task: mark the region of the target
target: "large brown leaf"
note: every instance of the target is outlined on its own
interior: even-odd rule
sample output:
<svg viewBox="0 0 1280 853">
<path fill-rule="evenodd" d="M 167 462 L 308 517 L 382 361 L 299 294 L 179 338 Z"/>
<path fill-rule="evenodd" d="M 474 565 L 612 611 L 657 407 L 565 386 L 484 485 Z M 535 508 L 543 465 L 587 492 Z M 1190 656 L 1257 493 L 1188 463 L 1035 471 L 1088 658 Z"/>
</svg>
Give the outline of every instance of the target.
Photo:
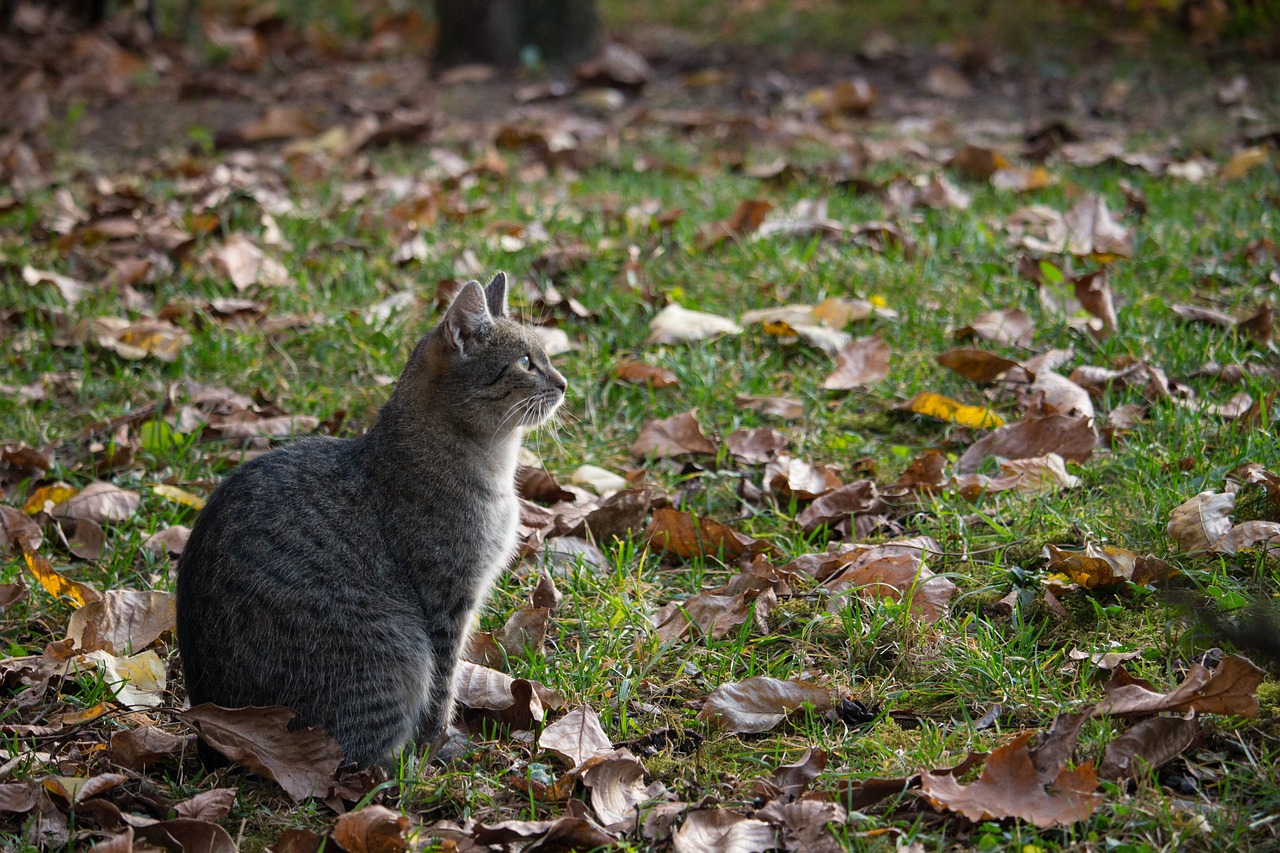
<svg viewBox="0 0 1280 853">
<path fill-rule="evenodd" d="M 992 342 L 1025 347 L 1031 344 L 1035 325 L 1029 315 L 1016 307 L 981 313 L 970 324 L 958 330 L 954 335 L 960 339 L 976 336 Z"/>
<path fill-rule="evenodd" d="M 972 381 L 982 384 L 994 383 L 1021 366 L 1018 362 L 981 349 L 970 347 L 958 347 L 946 351 L 937 356 L 936 360 L 941 365 Z"/>
<path fill-rule="evenodd" d="M 764 485 L 767 490 L 780 494 L 783 498 L 794 498 L 801 501 L 809 501 L 833 491 L 841 486 L 841 481 L 835 469 L 824 465 L 814 465 L 788 455 L 780 455 L 766 466 L 764 473 Z"/>
<path fill-rule="evenodd" d="M 524 679 L 515 679 L 503 673 L 465 661 L 460 661 L 455 679 L 457 701 L 473 713 L 463 715 L 476 731 L 480 729 L 485 721 L 497 723 L 514 731 L 532 730 L 544 720 L 546 707 L 559 707 L 563 702 L 559 695 L 540 684 Z"/>
<path fill-rule="evenodd" d="M 637 457 L 664 457 L 694 454 L 714 455 L 717 451 L 717 446 L 705 436 L 695 416 L 696 409 L 664 419 L 650 419 L 643 424 L 639 435 L 629 449 Z"/>
<path fill-rule="evenodd" d="M 109 483 L 99 481 L 88 484 L 78 493 L 55 506 L 52 514 L 58 518 L 85 519 L 99 523 L 124 521 L 131 517 L 137 509 L 141 499 L 138 493 L 126 490 Z"/>
<path fill-rule="evenodd" d="M 405 815 L 380 805 L 368 805 L 363 808 L 341 815 L 334 829 L 334 837 L 340 846 L 349 853 L 400 853 L 408 848 L 407 834 L 411 825 L 410 819 Z"/>
<path fill-rule="evenodd" d="M 204 741 L 231 760 L 244 765 L 257 774 L 276 781 L 296 801 L 311 797 L 324 797 L 343 757 L 337 742 L 321 727 L 289 732 L 288 725 L 298 715 L 292 710 L 280 706 L 230 709 L 206 703 L 181 712 L 177 716 L 195 727 Z"/>
<path fill-rule="evenodd" d="M 1161 716 L 1141 721 L 1108 744 L 1099 771 L 1099 776 L 1104 779 L 1113 780 L 1136 778 L 1169 762 L 1184 752 L 1199 736 L 1200 724 L 1197 718 Z"/>
<path fill-rule="evenodd" d="M 1062 573 L 1085 589 L 1093 589 L 1127 581 L 1142 585 L 1161 583 L 1178 572 L 1172 565 L 1151 555 L 1142 555 L 1124 548 L 1089 543 L 1083 552 L 1064 551 L 1051 544 L 1045 546 L 1049 571 Z"/>
<path fill-rule="evenodd" d="M 1255 693 L 1265 676 L 1263 670 L 1239 655 L 1230 655 L 1211 671 L 1200 664 L 1193 664 L 1177 687 L 1166 693 L 1161 693 L 1147 681 L 1130 677 L 1123 667 L 1117 667 L 1106 687 L 1104 697 L 1096 704 L 1095 715 L 1126 716 L 1185 712 L 1228 714 L 1254 718 L 1259 712 L 1259 703 Z"/>
<path fill-rule="evenodd" d="M 1029 821 L 1041 828 L 1070 824 L 1088 818 L 1102 800 L 1096 793 L 1097 779 L 1092 763 L 1082 765 L 1074 770 L 1061 770 L 1048 789 L 1042 785 L 1028 751 L 1028 743 L 1035 732 L 1026 732 L 994 750 L 985 763 L 980 778 L 971 784 L 960 784 L 954 775 L 936 775 L 928 771 L 921 773 L 921 792 L 935 807 L 956 812 L 975 822 L 994 819 L 1016 818 Z"/>
<path fill-rule="evenodd" d="M 837 353 L 837 367 L 824 381 L 822 387 L 829 390 L 847 390 L 874 384 L 883 380 L 888 376 L 889 370 L 890 351 L 888 346 L 878 334 L 852 341 Z"/>
<path fill-rule="evenodd" d="M 1050 415 L 1039 417 L 1029 417 L 998 428 L 968 448 L 957 462 L 957 472 L 963 474 L 976 472 L 988 456 L 1011 460 L 1041 457 L 1054 452 L 1067 461 L 1084 462 L 1092 454 L 1096 441 L 1096 433 L 1090 419 L 1085 417 L 1075 418 L 1063 415 Z"/>
<path fill-rule="evenodd" d="M 538 746 L 542 749 L 554 752 L 565 761 L 570 768 L 578 767 L 589 759 L 615 752 L 612 743 L 603 729 L 598 714 L 589 706 L 580 706 L 545 728 L 538 739 Z"/>
<path fill-rule="evenodd" d="M 790 712 L 809 704 L 818 713 L 831 707 L 830 693 L 824 688 L 801 680 L 783 680 L 759 675 L 742 681 L 723 684 L 711 692 L 699 714 L 700 718 L 709 722 L 715 727 L 738 733 L 758 733 L 771 729 L 783 720 Z"/>
<path fill-rule="evenodd" d="M 771 550 L 771 546 L 740 533 L 719 522 L 670 508 L 659 508 L 653 512 L 653 519 L 647 533 L 648 539 L 654 549 L 660 551 L 665 550 L 687 559 L 699 556 L 712 556 L 731 562 L 749 553 L 757 553 Z"/>
<path fill-rule="evenodd" d="M 778 830 L 766 822 L 725 809 L 706 809 L 690 812 L 672 838 L 674 853 L 761 853 L 777 848 Z"/>
<path fill-rule="evenodd" d="M 155 762 L 164 757 L 178 754 L 183 748 L 185 741 L 154 726 L 143 726 L 136 729 L 115 732 L 111 735 L 110 746 L 112 759 L 121 766 L 137 771 Z"/>
<path fill-rule="evenodd" d="M 582 774 L 583 783 L 590 791 L 592 808 L 604 826 L 617 830 L 623 821 L 634 821 L 639 815 L 637 807 L 644 802 L 659 798 L 666 790 L 660 781 L 645 785 L 645 771 L 641 762 L 625 749 L 621 749 L 611 754 L 598 756 L 590 761 Z"/>
<path fill-rule="evenodd" d="M 174 594 L 160 591 L 108 590 L 99 601 L 91 602 L 71 614 L 68 624 L 67 635 L 80 651 L 105 650 L 114 654 L 142 651 L 176 626 L 176 603 Z"/>
<path fill-rule="evenodd" d="M 790 439 L 778 430 L 771 428 L 763 428 L 747 429 L 734 430 L 725 440 L 726 447 L 736 460 L 744 464 L 765 464 L 777 458 L 790 446 Z"/>
<path fill-rule="evenodd" d="M 936 622 L 947 615 L 951 599 L 959 592 L 958 587 L 947 578 L 937 576 L 925 566 L 921 558 L 907 554 L 891 554 L 868 560 L 861 560 L 848 566 L 844 570 L 828 579 L 824 584 L 834 593 L 854 588 L 863 598 L 888 598 L 896 602 L 910 595 L 911 610 L 927 622 Z"/>
<path fill-rule="evenodd" d="M 801 512 L 795 519 L 807 533 L 812 533 L 822 526 L 834 526 L 854 516 L 871 512 L 880 503 L 875 483 L 869 480 L 859 480 L 832 491 L 818 498 Z"/>
</svg>

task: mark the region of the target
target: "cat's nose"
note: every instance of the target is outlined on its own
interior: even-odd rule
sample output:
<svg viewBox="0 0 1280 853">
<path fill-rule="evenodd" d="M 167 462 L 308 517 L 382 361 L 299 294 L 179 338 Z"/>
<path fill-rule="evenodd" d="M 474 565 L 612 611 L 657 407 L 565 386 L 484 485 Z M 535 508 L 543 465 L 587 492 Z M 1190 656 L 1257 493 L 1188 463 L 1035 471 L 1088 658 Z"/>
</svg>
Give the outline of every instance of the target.
<svg viewBox="0 0 1280 853">
<path fill-rule="evenodd" d="M 562 376 L 557 374 L 552 380 L 553 384 L 563 395 L 567 390 L 567 380 Z"/>
</svg>

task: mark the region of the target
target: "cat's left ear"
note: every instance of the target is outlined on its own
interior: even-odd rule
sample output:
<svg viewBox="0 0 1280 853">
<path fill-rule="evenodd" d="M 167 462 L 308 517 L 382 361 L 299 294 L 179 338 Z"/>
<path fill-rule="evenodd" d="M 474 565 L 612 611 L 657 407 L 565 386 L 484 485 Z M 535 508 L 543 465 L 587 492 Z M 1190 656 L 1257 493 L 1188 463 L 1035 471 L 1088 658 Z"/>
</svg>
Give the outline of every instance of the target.
<svg viewBox="0 0 1280 853">
<path fill-rule="evenodd" d="M 485 288 L 485 296 L 490 314 L 495 318 L 503 318 L 508 316 L 508 283 L 506 273 L 499 271 Z"/>
</svg>

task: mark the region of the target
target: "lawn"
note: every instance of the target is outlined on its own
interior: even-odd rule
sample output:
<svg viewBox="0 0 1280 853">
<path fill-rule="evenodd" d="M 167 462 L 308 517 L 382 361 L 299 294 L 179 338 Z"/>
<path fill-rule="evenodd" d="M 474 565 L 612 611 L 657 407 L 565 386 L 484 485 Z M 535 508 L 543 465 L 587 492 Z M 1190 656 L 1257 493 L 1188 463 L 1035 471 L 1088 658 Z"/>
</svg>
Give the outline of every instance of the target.
<svg viewBox="0 0 1280 853">
<path fill-rule="evenodd" d="M 31 44 L 3 67 L 14 127 L 0 148 L 0 425 L 3 496 L 0 843 L 17 851 L 147 843 L 172 849 L 460 849 L 521 846 L 701 850 L 1265 850 L 1280 847 L 1280 734 L 1274 624 L 1240 632 L 1280 582 L 1280 450 L 1274 437 L 1280 372 L 1271 313 L 1279 287 L 1275 66 L 1215 45 L 1174 53 L 1137 24 L 1090 51 L 974 27 L 972 41 L 942 41 L 931 18 L 910 38 L 812 36 L 824 53 L 798 48 L 795 23 L 772 4 L 709 22 L 672 9 L 670 31 L 607 3 L 607 18 L 651 63 L 638 82 L 613 65 L 589 84 L 534 68 L 495 77 L 473 69 L 432 81 L 414 52 L 425 30 L 411 15 L 386 19 L 360 50 L 318 26 L 226 20 L 198 50 L 139 45 L 119 20 L 103 35 L 57 34 L 63 54 Z M 305 433 L 354 436 L 370 424 L 411 349 L 459 281 L 510 273 L 515 311 L 540 330 L 570 388 L 561 420 L 526 437 L 527 463 L 552 475 L 526 486 L 524 558 L 500 580 L 481 619 L 456 735 L 434 760 L 408 754 L 390 772 L 334 775 L 283 746 L 278 765 L 201 769 L 189 738 L 213 725 L 178 715 L 186 700 L 168 610 L 182 534 L 220 478 L 245 457 Z M 281 767 L 309 780 L 284 791 Z"/>
</svg>

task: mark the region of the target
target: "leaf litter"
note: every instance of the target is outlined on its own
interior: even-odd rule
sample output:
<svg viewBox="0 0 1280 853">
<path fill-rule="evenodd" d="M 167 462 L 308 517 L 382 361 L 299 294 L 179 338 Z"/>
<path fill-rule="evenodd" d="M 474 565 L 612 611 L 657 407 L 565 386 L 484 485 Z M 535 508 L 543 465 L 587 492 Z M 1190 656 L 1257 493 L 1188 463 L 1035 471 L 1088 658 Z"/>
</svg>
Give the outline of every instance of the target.
<svg viewBox="0 0 1280 853">
<path fill-rule="evenodd" d="M 954 568 L 971 558 L 919 540 L 858 541 L 897 529 L 948 489 L 983 503 L 1002 492 L 1031 495 L 1079 486 L 1078 472 L 1101 446 L 1093 408 L 1104 394 L 1137 390 L 1146 403 L 1115 406 L 1106 419 L 1120 431 L 1169 406 L 1247 425 L 1264 401 L 1245 391 L 1207 401 L 1154 364 L 1081 365 L 1068 377 L 1032 349 L 1056 321 L 1084 340 L 1104 342 L 1124 333 L 1133 293 L 1111 288 L 1110 273 L 1148 245 L 1107 197 L 1063 184 L 1067 205 L 1030 204 L 1003 222 L 1011 244 L 1034 259 L 1040 315 L 1030 303 L 975 317 L 961 335 L 1020 350 L 1016 359 L 966 346 L 940 355 L 939 364 L 991 389 L 990 408 L 923 391 L 902 408 L 955 426 L 939 449 L 905 448 L 914 460 L 896 482 L 843 477 L 862 468 L 811 446 L 806 420 L 833 399 L 778 386 L 791 396 L 736 395 L 739 410 L 797 423 L 794 435 L 686 413 L 640 426 L 630 460 L 606 459 L 566 487 L 544 479 L 529 496 L 527 553 L 534 558 L 634 540 L 663 555 L 663 569 L 709 559 L 737 571 L 690 594 L 656 596 L 649 630 L 671 646 L 743 636 L 770 639 L 770 612 L 792 601 L 874 609 L 884 598 L 945 633 L 954 597 L 972 581 Z M 275 313 L 276 293 L 298 285 L 278 258 L 291 251 L 274 218 L 296 214 L 295 185 L 349 169 L 344 198 L 362 205 L 362 239 L 379 223 L 395 234 L 397 270 L 428 261 L 440 248 L 419 229 L 483 212 L 457 194 L 470 181 L 572 173 L 589 168 L 607 123 L 566 112 L 509 120 L 465 158 L 439 147 L 427 182 L 386 180 L 360 156 L 377 144 L 429 139 L 435 118 L 428 111 L 368 105 L 356 96 L 357 122 L 326 127 L 323 112 L 261 101 L 215 143 L 237 149 L 212 171 L 190 158 L 174 169 L 195 207 L 184 219 L 157 206 L 131 181 L 59 188 L 47 222 L 69 256 L 22 263 L 22 284 L 60 306 L 44 315 L 64 347 L 97 347 L 140 365 L 178 365 L 209 322 L 270 333 L 307 328 L 316 318 Z M 560 755 L 591 804 L 564 793 L 556 819 L 444 822 L 421 830 L 468 845 L 593 846 L 641 837 L 688 849 L 829 849 L 828 823 L 845 823 L 845 806 L 832 801 L 825 756 L 812 751 L 759 783 L 757 808 L 682 801 L 610 740 L 597 712 L 584 705 L 557 717 L 564 699 L 536 682 L 496 670 L 521 655 L 553 655 L 559 595 L 548 574 L 488 638 L 490 649 L 463 668 L 459 694 L 467 729 Z M 143 720 L 167 674 L 162 660 L 172 629 L 171 601 L 160 591 L 94 588 L 99 564 L 159 501 L 195 510 L 208 483 L 149 483 L 126 454 L 94 476 L 73 464 L 23 466 L 6 446 L 4 541 L 40 585 L 4 584 L 4 608 L 26 608 L 33 593 L 73 603 L 64 641 L 51 641 L 43 653 L 4 660 L 5 682 L 21 688 L 20 718 L 76 665 L 101 667 L 129 726 L 109 738 L 112 760 L 134 770 L 180 762 L 186 740 Z M 1108 163 L 1183 180 L 1241 181 L 1268 161 L 1265 147 L 1244 148 L 1222 165 L 1136 153 L 1103 141 L 1051 143 L 1038 154 L 966 144 L 953 155 L 934 138 L 893 139 L 915 172 L 883 182 L 825 171 L 823 181 L 873 191 L 891 219 L 853 223 L 832 217 L 825 197 L 786 207 L 772 194 L 787 181 L 805 180 L 808 167 L 785 161 L 729 165 L 759 185 L 724 220 L 642 204 L 629 211 L 629 291 L 657 303 L 643 264 L 659 256 L 649 238 L 677 241 L 662 247 L 718 262 L 766 243 L 809 242 L 819 260 L 837 252 L 921 252 L 919 210 L 962 213 L 974 197 L 938 170 L 1029 196 L 1057 183 L 1059 166 Z M 1075 822 L 1097 806 L 1096 779 L 1089 761 L 1071 765 L 1083 713 L 1060 715 L 1047 733 L 1023 732 L 988 756 L 976 782 L 960 782 L 982 757 L 896 779 L 850 783 L 865 795 L 915 788 L 935 807 L 976 820 L 1012 817 L 1043 827 Z M 81 764 L 40 784 L 5 783 L 5 812 L 28 815 L 44 842 L 67 843 L 69 806 L 122 850 L 142 841 L 231 851 L 235 842 L 221 826 L 235 799 L 230 789 L 214 788 L 174 805 L 117 800 L 124 777 Z M 1202 735 L 1199 714 L 1257 714 L 1258 670 L 1234 655 L 1213 669 L 1193 663 L 1180 685 L 1166 692 L 1118 668 L 1094 714 L 1145 717 L 1109 742 L 1096 775 L 1104 779 L 1134 779 L 1190 750 Z M 759 324 L 765 346 L 801 342 L 837 360 L 825 391 L 893 385 L 911 352 L 889 353 L 886 330 L 853 341 L 851 323 L 893 321 L 892 312 L 869 300 L 837 295 L 820 304 L 739 317 L 687 311 L 673 300 L 651 323 L 648 347 L 699 346 Z M 192 727 L 295 795 L 334 799 L 341 782 L 322 737 L 293 748 L 281 714 L 236 721 L 193 708 Z M 177 436 L 236 442 L 295 436 L 321 427 L 319 418 L 289 414 L 262 398 L 223 389 L 159 416 L 143 439 L 126 429 L 99 443 L 90 461 L 156 441 L 157 422 Z M 780 726 L 807 706 L 827 726 L 847 685 L 767 678 L 704 684 L 698 715 L 726 737 Z M 877 149 L 834 134 L 896 103 L 896 94 L 857 76 L 792 93 L 785 81 L 769 98 L 814 140 L 839 140 L 853 161 Z M 1276 521 L 1239 516 L 1231 483 L 1175 510 L 1167 533 L 1183 552 L 1232 555 L 1276 546 Z M 577 248 L 549 240 L 550 222 L 486 227 L 478 238 L 498 251 L 541 251 L 538 268 L 567 294 L 546 285 L 534 302 L 566 324 L 596 320 L 565 278 L 608 243 Z M 1049 545 L 1046 570 L 1087 591 L 1166 582 L 1175 572 L 1169 562 L 1112 544 L 1086 542 L 1081 552 Z M 605 111 L 663 89 L 664 75 L 631 48 L 614 44 L 578 72 L 579 102 Z M 789 512 L 783 523 L 825 549 L 782 564 L 782 553 L 749 524 L 693 508 L 703 479 L 739 477 L 743 507 Z M 337 819 L 332 838 L 348 850 L 406 849 L 416 829 L 405 815 L 373 803 Z M 278 21 L 241 26 L 210 19 L 204 26 L 233 69 L 259 69 L 279 38 L 313 50 Z M 122 97 L 152 58 L 96 33 L 86 43 L 111 74 L 66 79 L 97 97 Z M 33 122 L 0 149 L 0 173 L 38 187 L 51 161 L 41 139 L 38 98 L 23 106 Z M 1175 305 L 1175 315 L 1223 329 L 1257 349 L 1273 340 L 1270 302 L 1233 313 Z M 782 125 L 774 116 L 658 109 L 638 122 L 770 135 Z M 210 299 L 155 310 L 157 280 L 193 268 L 250 299 Z M 980 75 L 931 60 L 922 90 L 942 100 L 976 101 Z M 673 407 L 691 405 L 672 370 L 627 357 L 614 362 L 616 379 L 664 389 Z M 187 528 L 176 524 L 151 529 L 146 583 L 161 581 L 166 556 L 181 552 Z M 262 235 L 232 230 L 225 202 L 234 196 L 261 213 Z M 44 399 L 72 387 L 52 373 L 34 384 L 1 392 L 15 399 Z M 645 477 L 664 458 L 689 479 L 668 496 Z M 72 314 L 115 286 L 123 316 Z M 239 83 L 183 67 L 184 86 L 234 89 Z M 395 298 L 369 317 L 384 326 L 414 302 Z M 541 327 L 558 350 L 582 341 L 565 327 Z M 483 85 L 495 75 L 472 71 L 440 85 Z M 88 487 L 60 486 L 42 478 L 52 470 Z M 1093 271 L 1073 275 L 1065 258 L 1087 262 Z M 681 170 L 650 156 L 644 168 Z M 785 358 L 825 357 L 788 347 Z M 1004 424 L 1011 398 L 1022 419 Z M 456 270 L 480 263 L 464 252 Z M 669 349 L 643 356 L 662 363 Z"/>
</svg>

